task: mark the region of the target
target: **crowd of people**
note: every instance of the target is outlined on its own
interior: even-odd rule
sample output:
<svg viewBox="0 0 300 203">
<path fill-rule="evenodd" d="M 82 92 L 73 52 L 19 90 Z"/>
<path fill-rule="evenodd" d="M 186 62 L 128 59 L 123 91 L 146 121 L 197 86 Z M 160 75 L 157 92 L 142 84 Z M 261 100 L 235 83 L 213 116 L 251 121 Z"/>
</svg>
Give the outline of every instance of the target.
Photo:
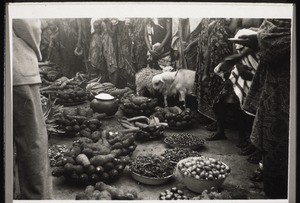
<svg viewBox="0 0 300 203">
<path fill-rule="evenodd" d="M 38 88 L 36 84 L 42 82 L 38 78 L 38 68 L 37 61 L 42 58 L 46 62 L 58 64 L 64 76 L 74 77 L 77 72 L 85 72 L 91 79 L 96 77 L 98 82 L 110 82 L 120 89 L 128 86 L 134 88 L 135 84 L 135 73 L 146 67 L 166 71 L 175 71 L 179 69 L 189 69 L 195 71 L 194 95 L 197 99 L 199 113 L 215 121 L 207 129 L 216 131 L 206 139 L 210 141 L 226 139 L 225 130 L 229 123 L 233 121 L 238 128 L 239 142 L 237 146 L 241 148 L 241 155 L 249 156 L 248 161 L 257 165 L 261 162 L 264 170 L 256 170 L 251 179 L 255 181 L 263 181 L 265 195 L 270 198 L 287 198 L 288 174 L 289 109 L 291 21 L 276 19 L 245 19 L 205 18 L 201 19 L 141 18 L 120 19 L 112 18 L 103 18 L 99 19 L 42 19 L 40 24 L 29 20 L 13 21 L 14 40 L 14 126 L 19 126 L 14 133 L 17 153 L 25 156 L 17 159 L 18 163 L 23 198 L 48 199 L 49 195 L 44 188 L 50 184 L 46 181 L 46 148 L 42 148 L 47 144 L 41 116 L 40 101 L 28 102 L 27 95 L 31 100 L 39 98 Z M 27 113 L 26 126 L 23 120 L 19 120 L 18 114 L 22 113 L 18 107 L 22 107 Z M 31 66 L 27 68 L 23 67 L 27 63 L 23 53 L 31 54 Z M 28 111 L 23 108 L 25 104 L 39 105 L 36 110 L 28 105 Z M 31 188 L 32 180 L 23 176 L 34 177 L 35 188 Z M 34 133 L 28 121 L 32 122 L 38 132 Z M 30 141 L 34 146 L 21 146 Z M 26 147 L 30 147 L 32 152 L 29 156 Z M 35 162 L 33 170 L 30 166 L 30 161 Z M 38 160 L 40 164 L 41 168 L 35 167 Z M 29 31 L 20 33 L 20 29 Z M 32 61 L 36 63 L 33 68 Z M 30 114 L 34 119 L 29 118 Z M 27 75 L 21 73 L 25 71 Z"/>
</svg>

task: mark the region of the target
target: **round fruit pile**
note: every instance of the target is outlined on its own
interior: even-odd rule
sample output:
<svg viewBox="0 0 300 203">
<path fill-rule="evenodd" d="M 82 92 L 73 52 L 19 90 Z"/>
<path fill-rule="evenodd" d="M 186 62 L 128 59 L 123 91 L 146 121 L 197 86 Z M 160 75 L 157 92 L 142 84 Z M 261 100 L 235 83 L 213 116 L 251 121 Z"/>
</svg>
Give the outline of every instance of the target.
<svg viewBox="0 0 300 203">
<path fill-rule="evenodd" d="M 159 200 L 186 200 L 190 199 L 185 195 L 184 196 L 184 192 L 181 190 L 176 188 L 176 187 L 172 187 L 174 188 L 171 188 L 171 190 L 165 190 L 164 192 L 160 193 L 159 198 Z"/>
<path fill-rule="evenodd" d="M 70 105 L 79 103 L 83 102 L 88 99 L 88 95 L 87 94 L 83 89 L 79 87 L 75 87 L 74 89 L 66 89 L 58 91 L 56 95 L 58 99 L 58 103 L 64 105 Z"/>
<path fill-rule="evenodd" d="M 202 155 L 199 152 L 188 149 L 180 148 L 176 148 L 172 149 L 168 149 L 163 152 L 162 155 L 164 157 L 170 161 L 172 162 L 176 162 L 176 163 L 181 160 L 190 157 L 199 157 Z"/>
<path fill-rule="evenodd" d="M 167 113 L 165 114 L 165 118 L 170 128 L 181 129 L 185 129 L 191 126 L 192 124 L 191 110 L 188 108 L 187 108 L 181 112 L 176 114 L 172 113 Z"/>
<path fill-rule="evenodd" d="M 203 156 L 201 157 L 194 157 L 188 158 L 179 163 L 178 166 L 179 171 L 185 176 L 192 177 L 196 179 L 205 180 L 211 180 L 222 179 L 226 178 L 229 174 L 231 170 L 230 167 L 229 167 L 220 161 L 217 161 L 216 159 L 204 157 Z"/>
<path fill-rule="evenodd" d="M 188 133 L 182 133 L 178 134 L 174 134 L 166 137 L 165 139 L 165 143 L 169 144 L 168 145 L 176 147 L 188 148 L 192 147 L 191 148 L 202 146 L 204 143 L 204 139 L 202 139 L 194 135 L 192 135 Z"/>
<path fill-rule="evenodd" d="M 139 96 L 130 95 L 126 97 L 124 97 L 122 98 L 120 107 L 124 113 L 126 117 L 142 116 L 149 116 L 154 112 L 154 108 L 158 105 L 158 100 L 156 99 L 151 99 L 147 97 L 143 97 Z"/>
</svg>

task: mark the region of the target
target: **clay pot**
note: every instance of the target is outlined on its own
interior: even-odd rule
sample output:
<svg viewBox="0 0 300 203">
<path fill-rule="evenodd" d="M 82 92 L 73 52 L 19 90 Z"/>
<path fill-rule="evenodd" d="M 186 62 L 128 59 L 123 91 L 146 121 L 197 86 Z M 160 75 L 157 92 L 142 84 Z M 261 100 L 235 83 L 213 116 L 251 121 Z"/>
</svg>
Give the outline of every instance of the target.
<svg viewBox="0 0 300 203">
<path fill-rule="evenodd" d="M 94 112 L 103 113 L 104 113 L 108 116 L 111 116 L 115 114 L 118 110 L 119 106 L 119 100 L 114 97 L 110 95 L 105 93 L 101 93 L 101 94 L 95 96 L 95 98 L 91 101 L 90 106 L 91 110 L 92 108 Z"/>
</svg>

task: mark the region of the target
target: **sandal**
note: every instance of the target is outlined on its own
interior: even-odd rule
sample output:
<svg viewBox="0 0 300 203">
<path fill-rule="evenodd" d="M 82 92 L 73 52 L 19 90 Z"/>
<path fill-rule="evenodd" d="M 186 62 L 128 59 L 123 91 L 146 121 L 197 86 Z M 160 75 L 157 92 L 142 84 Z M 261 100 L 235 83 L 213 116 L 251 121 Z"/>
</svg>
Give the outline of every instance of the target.
<svg viewBox="0 0 300 203">
<path fill-rule="evenodd" d="M 256 150 L 253 154 L 250 155 L 247 159 L 248 162 L 254 164 L 259 164 L 260 160 L 261 162 L 262 156 L 260 152 L 261 151 Z"/>
<path fill-rule="evenodd" d="M 212 123 L 207 126 L 206 125 L 206 130 L 211 131 L 216 131 L 217 129 L 217 122 L 214 122 Z"/>
<path fill-rule="evenodd" d="M 241 150 L 241 152 L 239 154 L 243 156 L 247 156 L 255 152 L 256 150 L 256 148 L 252 145 L 250 144 L 249 146 Z"/>
<path fill-rule="evenodd" d="M 263 180 L 263 170 L 259 169 L 256 169 L 253 173 L 251 177 L 249 177 L 250 180 L 256 182 L 262 182 Z"/>
</svg>

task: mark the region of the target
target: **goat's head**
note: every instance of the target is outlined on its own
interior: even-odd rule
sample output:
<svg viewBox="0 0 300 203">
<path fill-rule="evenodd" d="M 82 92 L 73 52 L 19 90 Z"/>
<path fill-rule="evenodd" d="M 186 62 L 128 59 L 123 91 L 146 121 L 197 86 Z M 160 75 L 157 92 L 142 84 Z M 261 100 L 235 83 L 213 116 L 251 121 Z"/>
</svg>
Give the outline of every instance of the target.
<svg viewBox="0 0 300 203">
<path fill-rule="evenodd" d="M 162 78 L 161 74 L 157 74 L 159 75 L 155 75 L 152 79 L 152 81 L 153 89 L 157 91 L 162 91 L 164 84 L 163 78 Z"/>
</svg>

